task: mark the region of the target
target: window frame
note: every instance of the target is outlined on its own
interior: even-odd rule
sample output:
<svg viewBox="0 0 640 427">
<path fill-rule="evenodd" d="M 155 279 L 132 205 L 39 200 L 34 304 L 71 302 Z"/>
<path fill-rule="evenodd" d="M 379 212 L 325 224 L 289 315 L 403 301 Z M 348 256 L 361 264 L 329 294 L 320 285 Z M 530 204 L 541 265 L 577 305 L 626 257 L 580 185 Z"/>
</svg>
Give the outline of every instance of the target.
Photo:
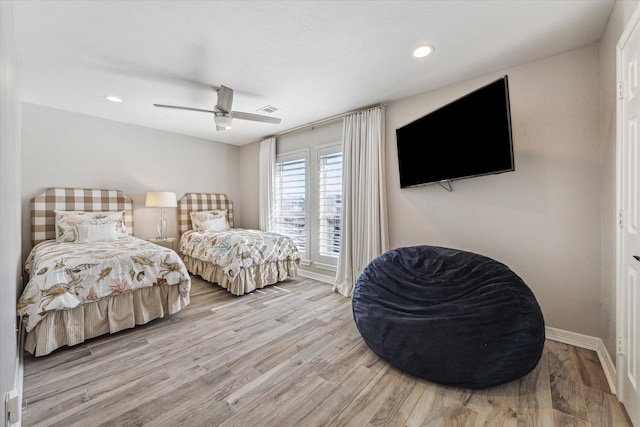
<svg viewBox="0 0 640 427">
<path fill-rule="evenodd" d="M 309 145 L 305 147 L 277 153 L 275 167 L 284 162 L 304 159 L 305 163 L 305 246 L 305 250 L 299 250 L 301 258 L 301 265 L 315 269 L 336 272 L 339 255 L 333 256 L 321 255 L 319 246 L 320 238 L 320 200 L 320 161 L 323 155 L 334 153 L 342 153 L 342 171 L 344 167 L 344 161 L 343 144 L 341 140 L 334 137 L 331 142 Z M 274 184 L 274 213 L 273 217 L 274 231 L 281 232 L 275 229 L 276 218 L 275 205 L 277 197 L 276 189 L 278 172 L 276 169 Z M 341 190 L 341 209 L 343 203 Z M 341 176 L 341 188 L 342 184 L 343 172 Z"/>
<path fill-rule="evenodd" d="M 305 230 L 304 235 L 306 249 L 302 250 L 299 248 L 299 254 L 301 258 L 301 264 L 307 266 L 311 264 L 309 253 L 310 253 L 310 232 L 309 225 L 310 217 L 309 208 L 310 188 L 309 175 L 310 151 L 307 147 L 306 149 L 295 150 L 279 154 L 276 157 L 275 167 L 277 168 L 279 163 L 304 159 L 305 163 L 305 211 L 304 215 L 305 221 Z M 276 211 L 277 198 L 276 188 L 277 186 L 278 173 L 276 169 L 274 172 L 274 209 L 276 212 L 274 212 L 273 219 L 274 231 L 279 232 L 281 231 L 276 228 L 277 220 L 277 210 Z"/>
<path fill-rule="evenodd" d="M 315 173 L 316 178 L 314 200 L 315 198 L 315 205 L 313 208 L 313 218 L 315 229 L 313 245 L 314 254 L 311 258 L 316 260 L 315 265 L 319 268 L 329 270 L 336 271 L 339 254 L 339 252 L 334 256 L 322 255 L 320 248 L 320 233 L 321 229 L 320 222 L 321 215 L 320 208 L 321 205 L 320 200 L 321 193 L 320 182 L 321 181 L 320 174 L 321 173 L 320 162 L 323 155 L 340 153 L 342 158 L 341 165 L 340 188 L 340 218 L 342 218 L 343 195 L 342 190 L 342 181 L 344 165 L 343 145 L 341 141 L 334 141 L 332 142 L 316 146 L 315 152 L 316 156 L 315 163 L 316 168 Z M 340 234 L 340 239 L 342 239 L 342 224 Z"/>
</svg>

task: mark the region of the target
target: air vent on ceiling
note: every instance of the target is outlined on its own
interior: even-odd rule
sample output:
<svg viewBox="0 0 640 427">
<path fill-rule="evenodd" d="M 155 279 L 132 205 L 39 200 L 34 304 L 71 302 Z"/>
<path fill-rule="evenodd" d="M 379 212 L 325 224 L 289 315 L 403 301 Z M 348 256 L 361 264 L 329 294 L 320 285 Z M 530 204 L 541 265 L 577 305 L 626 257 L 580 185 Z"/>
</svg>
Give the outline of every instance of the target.
<svg viewBox="0 0 640 427">
<path fill-rule="evenodd" d="M 271 114 L 277 111 L 279 111 L 279 108 L 276 107 L 271 105 L 267 105 L 257 110 L 259 112 L 265 112 L 263 113 Z"/>
</svg>

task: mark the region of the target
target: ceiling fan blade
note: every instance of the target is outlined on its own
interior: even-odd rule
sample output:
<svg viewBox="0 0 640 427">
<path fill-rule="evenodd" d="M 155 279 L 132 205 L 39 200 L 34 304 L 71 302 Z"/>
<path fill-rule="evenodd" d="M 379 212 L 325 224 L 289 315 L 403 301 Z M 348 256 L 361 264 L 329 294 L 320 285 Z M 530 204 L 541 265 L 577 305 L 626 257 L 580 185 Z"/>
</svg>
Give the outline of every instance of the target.
<svg viewBox="0 0 640 427">
<path fill-rule="evenodd" d="M 233 99 L 233 90 L 223 85 L 217 90 L 218 100 L 216 107 L 219 110 L 223 112 L 230 112 L 231 110 Z"/>
<path fill-rule="evenodd" d="M 209 110 L 189 107 L 161 104 L 152 104 L 156 107 L 198 112 L 210 113 L 214 114 L 214 119 L 217 131 L 223 131 L 231 128 L 231 123 L 233 118 L 266 123 L 280 124 L 281 119 L 274 117 L 250 113 L 231 111 L 233 100 L 233 89 L 222 85 L 217 90 L 217 104 L 213 110 Z"/>
<path fill-rule="evenodd" d="M 232 111 L 231 114 L 234 118 L 245 120 L 277 124 L 280 124 L 281 119 L 279 118 L 256 114 L 243 112 Z"/>
<path fill-rule="evenodd" d="M 188 107 L 177 106 L 160 104 L 153 104 L 155 107 L 166 108 L 184 110 L 192 111 L 210 113 L 214 113 L 215 115 L 215 111 Z"/>
</svg>

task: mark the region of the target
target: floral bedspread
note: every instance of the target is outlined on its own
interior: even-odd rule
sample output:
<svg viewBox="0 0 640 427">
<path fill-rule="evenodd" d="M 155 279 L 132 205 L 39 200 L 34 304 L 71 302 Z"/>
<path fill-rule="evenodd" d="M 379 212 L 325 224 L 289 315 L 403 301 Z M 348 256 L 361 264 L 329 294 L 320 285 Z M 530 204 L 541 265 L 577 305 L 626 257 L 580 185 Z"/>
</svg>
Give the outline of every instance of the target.
<svg viewBox="0 0 640 427">
<path fill-rule="evenodd" d="M 18 314 L 23 317 L 28 332 L 50 311 L 72 308 L 107 296 L 126 293 L 141 288 L 166 284 L 177 285 L 182 296 L 187 297 L 191 286 L 190 276 L 179 256 L 174 251 L 128 235 L 115 241 L 84 243 L 57 243 L 53 240 L 43 241 L 33 248 L 25 264 L 25 268 L 31 277 L 18 302 Z"/>
<path fill-rule="evenodd" d="M 299 263 L 300 257 L 297 248 L 291 239 L 280 234 L 238 228 L 220 232 L 212 232 L 202 233 L 191 230 L 184 233 L 180 241 L 179 252 L 197 259 L 215 264 L 224 269 L 225 274 L 230 280 L 234 280 L 239 273 L 241 269 L 270 262 L 292 260 Z"/>
</svg>

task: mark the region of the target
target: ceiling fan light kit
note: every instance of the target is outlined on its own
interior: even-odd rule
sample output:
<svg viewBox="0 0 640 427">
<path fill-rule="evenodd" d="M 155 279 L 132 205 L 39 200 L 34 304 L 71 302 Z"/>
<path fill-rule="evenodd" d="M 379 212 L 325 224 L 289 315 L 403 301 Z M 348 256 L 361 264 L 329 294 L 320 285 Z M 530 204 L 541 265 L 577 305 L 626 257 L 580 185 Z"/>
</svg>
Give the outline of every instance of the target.
<svg viewBox="0 0 640 427">
<path fill-rule="evenodd" d="M 157 107 L 209 113 L 214 113 L 214 120 L 217 131 L 223 131 L 231 128 L 233 118 L 266 123 L 279 124 L 282 120 L 279 118 L 249 113 L 239 112 L 231 110 L 233 99 L 233 90 L 225 86 L 221 86 L 216 90 L 218 101 L 213 110 L 208 110 L 195 108 L 161 104 L 152 104 Z"/>
<path fill-rule="evenodd" d="M 214 120 L 217 127 L 221 127 L 227 129 L 231 129 L 232 119 L 231 115 L 229 113 L 217 112 L 216 112 L 214 116 Z"/>
</svg>

